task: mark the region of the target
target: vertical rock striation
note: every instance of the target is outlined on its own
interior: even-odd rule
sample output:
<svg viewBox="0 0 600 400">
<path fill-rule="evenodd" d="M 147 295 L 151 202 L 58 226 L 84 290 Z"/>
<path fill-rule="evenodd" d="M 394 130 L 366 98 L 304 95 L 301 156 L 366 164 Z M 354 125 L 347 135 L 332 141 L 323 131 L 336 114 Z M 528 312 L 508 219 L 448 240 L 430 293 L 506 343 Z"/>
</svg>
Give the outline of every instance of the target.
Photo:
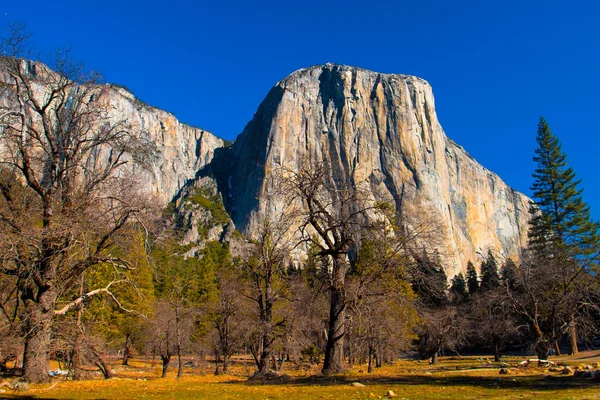
<svg viewBox="0 0 600 400">
<path fill-rule="evenodd" d="M 133 94 L 121 88 L 113 88 L 106 95 L 116 119 L 121 119 L 130 124 L 132 130 L 143 132 L 143 136 L 154 148 L 153 154 L 148 157 L 145 163 L 145 170 L 139 170 L 144 182 L 144 187 L 164 204 L 170 202 L 189 181 L 195 179 L 197 172 L 207 166 L 212 161 L 215 149 L 220 148 L 224 146 L 223 140 L 205 130 L 180 123 L 171 113 L 151 107 L 136 99 Z"/>
<path fill-rule="evenodd" d="M 529 198 L 509 187 L 496 175 L 479 164 L 462 148 L 447 137 L 437 119 L 431 86 L 424 80 L 411 76 L 377 73 L 357 68 L 327 64 L 297 71 L 274 86 L 233 146 L 232 167 L 228 196 L 234 222 L 244 234 L 249 235 L 262 215 L 276 215 L 282 208 L 281 202 L 265 201 L 264 194 L 269 190 L 267 176 L 278 167 L 297 170 L 301 163 L 325 163 L 336 172 L 343 172 L 356 182 L 368 182 L 374 200 L 384 200 L 393 203 L 401 212 L 406 223 L 413 226 L 425 220 L 433 221 L 440 236 L 437 246 L 444 253 L 449 275 L 465 270 L 468 259 L 477 262 L 489 248 L 507 257 L 517 257 L 526 243 Z"/>
</svg>

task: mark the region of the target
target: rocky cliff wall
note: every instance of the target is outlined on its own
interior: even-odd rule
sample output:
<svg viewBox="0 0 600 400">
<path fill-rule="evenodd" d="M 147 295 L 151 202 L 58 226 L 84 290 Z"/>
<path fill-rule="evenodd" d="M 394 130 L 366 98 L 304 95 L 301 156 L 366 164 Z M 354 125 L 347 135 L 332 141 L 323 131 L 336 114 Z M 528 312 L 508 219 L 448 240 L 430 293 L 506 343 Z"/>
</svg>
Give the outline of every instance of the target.
<svg viewBox="0 0 600 400">
<path fill-rule="evenodd" d="M 412 227 L 426 220 L 434 223 L 440 235 L 437 245 L 445 256 L 449 276 L 465 269 L 468 260 L 478 263 L 489 248 L 503 257 L 517 257 L 526 243 L 529 199 L 506 185 L 499 177 L 479 164 L 462 148 L 446 136 L 436 116 L 432 88 L 426 81 L 413 76 L 382 74 L 351 67 L 328 64 L 299 70 L 275 85 L 235 143 L 228 196 L 234 222 L 243 233 L 250 235 L 257 222 L 265 214 L 275 216 L 284 206 L 276 201 L 266 202 L 264 194 L 269 190 L 267 176 L 280 167 L 297 171 L 300 163 L 318 163 L 324 160 L 334 171 L 346 173 L 356 182 L 369 182 L 373 199 L 392 202 Z"/>
<path fill-rule="evenodd" d="M 225 146 L 222 139 L 205 130 L 189 126 L 179 122 L 173 114 L 147 105 L 138 100 L 129 92 L 121 88 L 112 88 L 106 95 L 116 119 L 122 119 L 131 125 L 132 130 L 143 132 L 143 136 L 154 145 L 154 156 L 149 158 L 148 169 L 140 172 L 144 178 L 144 186 L 148 191 L 161 200 L 165 205 L 173 199 L 189 180 L 195 179 L 197 172 L 208 165 L 212 161 L 215 149 Z"/>
</svg>

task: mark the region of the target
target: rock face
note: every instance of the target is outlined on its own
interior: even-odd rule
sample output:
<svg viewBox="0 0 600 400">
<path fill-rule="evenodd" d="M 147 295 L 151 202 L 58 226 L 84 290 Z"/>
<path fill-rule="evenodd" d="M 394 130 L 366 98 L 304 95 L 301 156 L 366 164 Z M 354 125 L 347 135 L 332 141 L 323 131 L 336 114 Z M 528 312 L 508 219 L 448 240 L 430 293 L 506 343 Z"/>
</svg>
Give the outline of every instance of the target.
<svg viewBox="0 0 600 400">
<path fill-rule="evenodd" d="M 526 246 L 529 199 L 506 185 L 500 178 L 477 163 L 464 149 L 447 138 L 437 119 L 431 86 L 418 77 L 377 73 L 356 68 L 326 64 L 297 71 L 273 87 L 232 147 L 224 147 L 224 142 L 209 132 L 182 124 L 171 114 L 146 105 L 125 89 L 112 86 L 101 97 L 109 106 L 111 118 L 126 122 L 132 131 L 139 132 L 153 149 L 143 165 L 127 164 L 141 178 L 144 189 L 165 205 L 173 200 L 187 230 L 185 242 L 200 245 L 202 240 L 225 240 L 233 235 L 234 225 L 248 238 L 264 215 L 275 217 L 284 207 L 281 197 L 267 201 L 266 195 L 270 190 L 268 176 L 279 168 L 298 170 L 301 165 L 316 165 L 324 162 L 335 174 L 347 176 L 353 181 L 367 183 L 372 201 L 382 200 L 394 204 L 409 229 L 426 221 L 433 224 L 440 237 L 435 245 L 443 255 L 449 277 L 465 269 L 469 259 L 479 265 L 480 257 L 489 249 L 503 257 L 519 257 L 520 249 Z M 222 198 L 233 222 L 220 213 L 219 203 Z M 28 73 L 36 74 L 37 63 L 28 63 Z M 111 157 L 109 148 L 102 157 Z"/>
<path fill-rule="evenodd" d="M 147 191 L 165 205 L 170 202 L 189 181 L 195 179 L 197 172 L 206 166 L 211 162 L 215 149 L 225 146 L 223 141 L 207 131 L 180 123 L 171 113 L 152 107 L 135 98 L 133 94 L 121 87 L 114 85 L 91 85 L 89 102 L 99 101 L 101 105 L 102 115 L 106 114 L 112 123 L 123 125 L 142 140 L 146 144 L 150 144 L 151 151 L 146 156 L 143 164 L 132 162 L 131 157 L 125 156 L 127 163 L 124 169 L 128 169 L 141 181 L 143 190 Z M 60 80 L 57 74 L 42 63 L 25 60 L 21 60 L 21 71 L 25 74 L 33 89 L 34 96 L 39 101 L 46 101 L 50 89 L 48 82 L 54 89 Z M 12 96 L 6 96 L 5 91 L 0 91 L 0 106 L 17 107 Z M 13 84 L 13 79 L 0 67 L 0 83 Z M 94 155 L 99 161 L 111 157 L 111 150 L 107 148 L 102 153 Z M 4 157 L 5 148 L 0 147 L 0 158 Z M 67 90 L 78 91 L 78 86 L 74 85 Z"/>
<path fill-rule="evenodd" d="M 122 119 L 131 124 L 132 129 L 143 132 L 146 139 L 154 145 L 154 155 L 148 160 L 148 171 L 141 171 L 144 181 L 144 187 L 164 204 L 170 202 L 188 182 L 196 177 L 197 172 L 209 164 L 213 158 L 215 149 L 225 146 L 223 140 L 207 131 L 180 123 L 172 114 L 149 106 L 136 99 L 133 94 L 122 88 L 113 88 L 107 94 L 114 113 L 117 119 Z"/>
<path fill-rule="evenodd" d="M 275 216 L 284 206 L 276 201 L 265 202 L 264 194 L 269 191 L 268 174 L 280 167 L 297 171 L 301 163 L 315 164 L 324 161 L 333 171 L 347 174 L 354 182 L 368 182 L 374 200 L 384 200 L 393 203 L 409 224 L 415 225 L 425 220 L 434 221 L 440 234 L 438 246 L 445 256 L 449 276 L 466 269 L 467 260 L 477 263 L 489 249 L 506 257 L 517 257 L 526 243 L 529 198 L 509 187 L 496 175 L 479 164 L 462 148 L 447 137 L 437 119 L 431 86 L 425 81 L 413 76 L 382 74 L 351 67 L 326 64 L 297 71 L 274 86 L 234 144 L 231 155 L 233 168 L 229 177 L 226 197 L 236 226 L 246 235 L 250 235 L 258 220 L 265 214 Z"/>
</svg>

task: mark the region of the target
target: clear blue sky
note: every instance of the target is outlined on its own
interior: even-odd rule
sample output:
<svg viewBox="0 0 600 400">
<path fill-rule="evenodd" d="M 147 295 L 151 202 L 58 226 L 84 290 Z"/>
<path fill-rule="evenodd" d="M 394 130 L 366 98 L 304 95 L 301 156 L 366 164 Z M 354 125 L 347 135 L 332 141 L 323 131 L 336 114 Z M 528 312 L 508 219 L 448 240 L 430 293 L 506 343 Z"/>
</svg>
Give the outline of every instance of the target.
<svg viewBox="0 0 600 400">
<path fill-rule="evenodd" d="M 22 1 L 1 1 L 0 15 L 5 21 L 18 20 L 26 23 L 38 48 L 47 53 L 58 47 L 71 46 L 75 57 L 102 71 L 107 81 L 127 85 L 141 100 L 174 113 L 182 121 L 208 129 L 220 137 L 234 139 L 251 117 L 273 83 L 302 67 L 329 62 L 358 66 L 376 71 L 417 75 L 433 85 L 438 115 L 446 133 L 486 167 L 497 173 L 510 185 L 529 195 L 538 116 L 544 115 L 559 138 L 579 178 L 583 179 L 584 195 L 596 219 L 600 219 L 600 193 L 597 158 L 600 147 L 600 1 L 457 0 L 403 1 L 197 1 Z"/>
</svg>

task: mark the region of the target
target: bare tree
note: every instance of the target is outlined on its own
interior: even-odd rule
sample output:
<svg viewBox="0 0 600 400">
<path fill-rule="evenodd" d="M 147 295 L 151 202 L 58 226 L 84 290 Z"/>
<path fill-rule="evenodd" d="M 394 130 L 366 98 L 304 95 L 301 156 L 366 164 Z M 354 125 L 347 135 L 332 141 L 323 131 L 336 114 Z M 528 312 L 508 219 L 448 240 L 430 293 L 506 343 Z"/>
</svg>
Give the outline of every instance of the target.
<svg viewBox="0 0 600 400">
<path fill-rule="evenodd" d="M 373 201 L 363 184 L 355 182 L 350 176 L 333 176 L 333 170 L 324 164 L 314 165 L 304 161 L 298 171 L 281 171 L 281 188 L 292 207 L 287 212 L 299 221 L 301 240 L 305 243 L 310 243 L 319 249 L 319 255 L 329 260 L 329 266 L 324 270 L 328 283 L 329 305 L 329 318 L 327 330 L 327 342 L 322 373 L 327 374 L 339 373 L 344 370 L 344 345 L 346 310 L 346 275 L 348 268 L 348 253 L 360 240 L 361 232 L 367 228 L 372 217 L 380 211 L 381 205 Z"/>
<path fill-rule="evenodd" d="M 133 161 L 146 149 L 139 134 L 133 132 L 125 122 L 116 120 L 109 112 L 105 86 L 99 85 L 97 75 L 84 75 L 80 66 L 71 62 L 67 52 L 60 53 L 53 64 L 54 72 L 41 63 L 19 59 L 28 37 L 20 27 L 15 27 L 3 43 L 4 56 L 0 60 L 0 166 L 3 178 L 0 187 L 0 256 L 2 260 L 2 274 L 13 279 L 16 286 L 24 330 L 24 378 L 33 382 L 48 381 L 48 347 L 54 315 L 65 313 L 91 295 L 110 292 L 110 287 L 93 290 L 57 309 L 57 303 L 62 295 L 78 284 L 80 277 L 87 269 L 108 262 L 116 268 L 129 267 L 112 250 L 117 242 L 120 231 L 130 222 L 145 212 L 149 203 L 140 199 L 137 180 L 124 167 Z"/>
<path fill-rule="evenodd" d="M 550 257 L 541 256 L 527 251 L 522 259 L 521 266 L 514 271 L 514 284 L 506 286 L 507 295 L 514 312 L 527 326 L 527 334 L 533 348 L 541 361 L 547 359 L 552 348 L 556 348 L 558 342 L 562 336 L 568 334 L 574 322 L 574 315 L 586 315 L 589 310 L 598 309 L 593 298 L 593 287 L 595 278 L 591 276 L 585 267 L 575 264 L 569 255 L 556 252 Z"/>
<path fill-rule="evenodd" d="M 257 319 L 260 325 L 258 337 L 259 341 L 258 346 L 251 346 L 259 351 L 255 356 L 258 371 L 256 376 L 265 376 L 269 371 L 269 365 L 275 342 L 284 335 L 286 320 L 281 314 L 277 314 L 275 308 L 281 300 L 286 300 L 290 297 L 286 279 L 290 247 L 288 238 L 290 225 L 284 214 L 276 220 L 272 220 L 268 217 L 264 218 L 256 235 L 256 240 L 252 242 L 249 253 L 242 262 L 243 271 L 247 281 L 247 289 L 245 296 L 253 302 L 256 306 Z"/>
<path fill-rule="evenodd" d="M 214 348 L 216 354 L 215 361 L 217 365 L 216 370 L 218 374 L 218 360 L 221 356 L 223 365 L 222 372 L 226 375 L 229 371 L 229 361 L 235 350 L 240 348 L 243 340 L 243 331 L 245 327 L 243 315 L 245 314 L 243 297 L 240 293 L 240 288 L 242 283 L 234 271 L 227 266 L 222 266 L 217 273 L 218 289 L 217 300 L 208 304 L 208 311 L 206 316 L 213 328 L 214 336 L 210 342 Z"/>
<path fill-rule="evenodd" d="M 499 362 L 503 351 L 506 345 L 515 341 L 521 334 L 524 328 L 514 316 L 510 301 L 502 287 L 472 295 L 469 303 L 463 305 L 462 310 L 468 316 L 469 324 L 469 336 L 478 340 L 493 351 L 495 361 Z"/>
<path fill-rule="evenodd" d="M 412 244 L 388 223 L 388 218 L 373 224 L 369 231 L 364 233 L 356 262 L 351 268 L 348 279 L 349 324 L 353 328 L 351 332 L 354 342 L 366 348 L 368 361 L 368 372 L 372 372 L 374 359 L 380 367 L 385 353 L 389 354 L 406 349 L 411 338 L 417 319 L 413 304 L 415 296 L 408 280 L 408 266 L 411 259 L 405 255 L 406 246 Z"/>
</svg>

